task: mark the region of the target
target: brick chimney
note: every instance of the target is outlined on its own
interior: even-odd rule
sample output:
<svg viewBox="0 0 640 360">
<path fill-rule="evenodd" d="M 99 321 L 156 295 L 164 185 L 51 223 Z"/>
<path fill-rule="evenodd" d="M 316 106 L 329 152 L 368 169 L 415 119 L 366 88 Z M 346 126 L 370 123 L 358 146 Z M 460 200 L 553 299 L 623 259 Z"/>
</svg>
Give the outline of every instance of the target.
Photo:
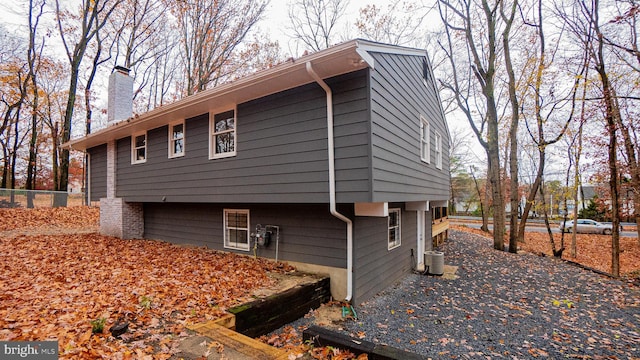
<svg viewBox="0 0 640 360">
<path fill-rule="evenodd" d="M 133 79 L 129 74 L 130 70 L 121 66 L 115 66 L 112 73 L 109 78 L 108 97 L 107 122 L 108 124 L 133 117 Z"/>
</svg>

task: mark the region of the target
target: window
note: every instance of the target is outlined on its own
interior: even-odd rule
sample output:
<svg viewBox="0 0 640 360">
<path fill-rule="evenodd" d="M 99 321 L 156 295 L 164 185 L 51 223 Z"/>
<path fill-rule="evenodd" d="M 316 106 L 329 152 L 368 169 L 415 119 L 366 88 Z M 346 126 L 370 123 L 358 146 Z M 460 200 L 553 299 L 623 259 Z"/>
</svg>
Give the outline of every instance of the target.
<svg viewBox="0 0 640 360">
<path fill-rule="evenodd" d="M 388 250 L 391 250 L 401 245 L 401 213 L 400 209 L 389 209 L 388 224 Z"/>
<path fill-rule="evenodd" d="M 430 129 L 429 122 L 425 118 L 421 116 L 420 119 L 420 152 L 421 160 L 427 163 L 430 163 Z"/>
<path fill-rule="evenodd" d="M 179 123 L 169 125 L 169 156 L 170 158 L 183 156 L 185 151 L 184 146 L 185 137 L 184 126 L 184 121 Z"/>
<path fill-rule="evenodd" d="M 236 142 L 235 111 L 231 110 L 220 114 L 217 114 L 210 118 L 210 143 L 209 145 L 210 153 L 209 159 L 232 156 L 236 155 Z"/>
<path fill-rule="evenodd" d="M 142 163 L 146 162 L 146 132 L 138 134 L 132 136 L 132 164 Z"/>
<path fill-rule="evenodd" d="M 442 139 L 439 133 L 435 132 L 435 140 L 436 164 L 436 168 L 441 169 L 442 169 Z"/>
<path fill-rule="evenodd" d="M 242 210 L 224 209 L 224 247 L 239 250 L 249 251 L 249 210 Z"/>
<path fill-rule="evenodd" d="M 426 58 L 424 58 L 422 62 L 422 78 L 424 85 L 430 88 L 432 87 L 433 81 L 432 75 L 429 64 Z"/>
</svg>

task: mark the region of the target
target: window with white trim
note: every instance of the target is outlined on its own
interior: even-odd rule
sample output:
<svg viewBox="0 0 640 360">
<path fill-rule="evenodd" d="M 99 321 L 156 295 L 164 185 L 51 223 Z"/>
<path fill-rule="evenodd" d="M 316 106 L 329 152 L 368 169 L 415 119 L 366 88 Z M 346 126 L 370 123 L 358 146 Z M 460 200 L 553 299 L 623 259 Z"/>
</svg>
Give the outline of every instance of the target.
<svg viewBox="0 0 640 360">
<path fill-rule="evenodd" d="M 442 169 L 442 140 L 441 136 L 437 131 L 435 134 L 435 148 L 436 164 L 436 168 L 441 169 Z"/>
<path fill-rule="evenodd" d="M 210 115 L 210 129 L 209 146 L 210 152 L 209 157 L 210 159 L 227 157 L 236 155 L 236 142 L 237 138 L 236 127 L 235 110 L 225 112 L 213 115 Z"/>
<path fill-rule="evenodd" d="M 391 250 L 400 246 L 401 244 L 401 209 L 389 209 L 388 222 L 388 250 Z"/>
<path fill-rule="evenodd" d="M 224 212 L 224 247 L 237 250 L 249 251 L 249 210 L 225 209 Z"/>
<path fill-rule="evenodd" d="M 168 146 L 169 150 L 169 158 L 184 156 L 185 152 L 185 128 L 184 121 L 180 121 L 182 122 L 171 124 L 169 126 L 169 142 Z"/>
<path fill-rule="evenodd" d="M 421 116 L 420 119 L 420 154 L 421 160 L 427 163 L 430 163 L 430 127 L 429 123 L 425 118 Z"/>
<path fill-rule="evenodd" d="M 131 149 L 132 149 L 131 162 L 133 164 L 143 163 L 146 162 L 147 142 L 146 143 L 147 137 L 146 131 L 142 133 L 135 134 L 132 136 L 132 140 Z"/>
</svg>

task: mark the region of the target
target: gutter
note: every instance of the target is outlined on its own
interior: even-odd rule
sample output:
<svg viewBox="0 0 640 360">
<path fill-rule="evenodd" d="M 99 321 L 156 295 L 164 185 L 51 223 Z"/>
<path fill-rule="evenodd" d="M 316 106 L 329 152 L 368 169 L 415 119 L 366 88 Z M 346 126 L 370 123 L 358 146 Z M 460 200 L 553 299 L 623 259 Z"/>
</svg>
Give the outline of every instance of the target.
<svg viewBox="0 0 640 360">
<path fill-rule="evenodd" d="M 336 206 L 335 172 L 334 138 L 333 127 L 334 123 L 333 110 L 333 105 L 332 92 L 330 88 L 317 74 L 314 70 L 310 61 L 306 61 L 306 69 L 310 76 L 323 88 L 326 93 L 328 148 L 329 184 L 330 213 L 335 217 L 346 223 L 347 227 L 346 231 L 347 241 L 347 293 L 345 301 L 350 302 L 352 298 L 353 288 L 353 225 L 350 219 L 337 211 Z"/>
</svg>

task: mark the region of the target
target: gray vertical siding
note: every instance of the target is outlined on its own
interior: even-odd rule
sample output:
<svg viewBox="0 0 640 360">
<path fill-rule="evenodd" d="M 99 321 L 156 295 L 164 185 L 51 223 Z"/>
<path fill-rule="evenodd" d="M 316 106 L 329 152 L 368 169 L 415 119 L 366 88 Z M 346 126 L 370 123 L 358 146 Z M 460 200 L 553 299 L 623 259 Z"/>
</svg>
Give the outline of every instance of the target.
<svg viewBox="0 0 640 360">
<path fill-rule="evenodd" d="M 424 84 L 422 79 L 425 57 L 373 53 L 376 62 L 375 70 L 371 70 L 371 105 L 373 201 L 447 200 L 449 189 L 449 139 L 445 121 L 434 88 Z M 430 122 L 431 130 L 431 161 L 429 165 L 420 160 L 420 114 Z M 442 148 L 443 156 L 442 169 L 437 169 L 435 159 L 435 131 L 439 132 L 442 138 Z"/>
<path fill-rule="evenodd" d="M 130 164 L 130 137 L 118 140 L 118 195 L 131 202 L 156 202 L 164 198 L 166 202 L 327 203 L 328 197 L 327 134 L 326 121 L 326 95 L 319 85 L 313 83 L 308 85 L 237 105 L 237 156 L 208 160 L 208 113 L 185 121 L 185 156 L 169 159 L 167 155 L 168 127 L 164 126 L 147 132 L 147 161 L 142 164 Z M 369 107 L 366 70 L 327 80 L 334 90 L 336 161 L 339 202 L 369 201 L 371 192 L 370 181 Z"/>
<path fill-rule="evenodd" d="M 250 229 L 254 231 L 257 224 L 280 226 L 281 232 L 278 247 L 278 259 L 342 268 L 346 268 L 346 225 L 341 221 L 331 216 L 327 205 L 299 204 L 232 204 L 226 205 L 214 204 L 180 203 L 169 204 L 163 203 L 146 203 L 144 207 L 145 238 L 168 241 L 173 243 L 197 245 L 215 249 L 253 255 L 253 246 L 249 252 L 224 249 L 223 226 L 223 209 L 249 209 Z M 275 238 L 267 248 L 258 247 L 257 256 L 275 258 Z"/>
<path fill-rule="evenodd" d="M 354 303 L 358 304 L 370 298 L 386 288 L 400 280 L 411 271 L 411 249 L 415 252 L 417 244 L 416 239 L 417 224 L 416 213 L 412 211 L 401 211 L 401 246 L 388 251 L 388 219 L 384 217 L 356 217 L 354 224 Z M 401 206 L 393 206 L 390 203 L 389 208 L 395 208 Z"/>
<path fill-rule="evenodd" d="M 88 174 L 89 180 L 90 201 L 98 201 L 107 196 L 107 145 L 103 144 L 87 150 L 89 154 L 89 166 L 90 170 Z"/>
</svg>

